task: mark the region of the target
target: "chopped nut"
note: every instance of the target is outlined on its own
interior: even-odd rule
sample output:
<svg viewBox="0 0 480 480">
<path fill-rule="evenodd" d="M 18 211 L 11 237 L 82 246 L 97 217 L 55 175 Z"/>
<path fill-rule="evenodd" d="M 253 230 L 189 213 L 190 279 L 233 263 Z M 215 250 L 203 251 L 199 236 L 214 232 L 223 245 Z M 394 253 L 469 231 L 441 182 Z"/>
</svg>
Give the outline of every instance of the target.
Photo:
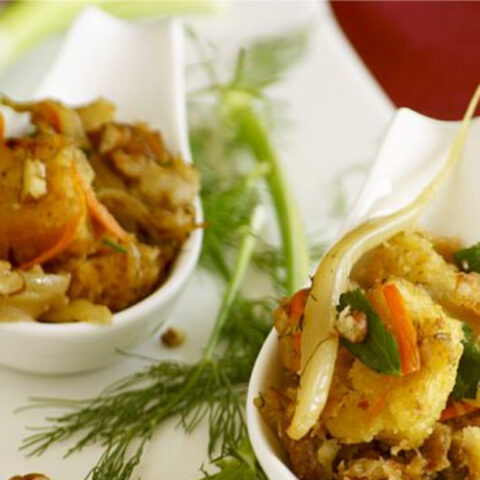
<svg viewBox="0 0 480 480">
<path fill-rule="evenodd" d="M 451 341 L 451 337 L 449 333 L 443 332 L 438 332 L 434 334 L 434 336 L 435 340 L 446 341 Z"/>
<path fill-rule="evenodd" d="M 21 196 L 23 202 L 28 198 L 32 198 L 36 201 L 47 193 L 46 170 L 46 166 L 42 161 L 35 159 L 27 159 L 24 166 L 22 191 Z"/>
<path fill-rule="evenodd" d="M 4 261 L 0 261 L 0 296 L 7 296 L 15 294 L 21 292 L 25 287 L 25 281 L 23 276 L 20 272 L 11 270 L 11 266 L 9 262 Z"/>
<path fill-rule="evenodd" d="M 263 397 L 260 392 L 259 396 L 254 398 L 254 405 L 259 409 L 263 408 L 265 405 L 265 401 L 264 397 Z"/>
<path fill-rule="evenodd" d="M 185 340 L 185 335 L 183 332 L 172 327 L 170 327 L 162 334 L 161 339 L 162 343 L 167 347 L 172 348 L 180 346 Z"/>
<path fill-rule="evenodd" d="M 341 311 L 337 318 L 335 325 L 338 332 L 341 336 L 353 343 L 361 343 L 366 339 L 368 332 L 368 321 L 365 313 L 360 311 L 352 311 L 349 305 L 343 310 Z"/>
<path fill-rule="evenodd" d="M 472 273 L 465 273 L 461 272 L 457 274 L 456 293 L 462 297 L 474 297 L 477 289 L 480 282 L 480 278 L 478 274 Z"/>
</svg>

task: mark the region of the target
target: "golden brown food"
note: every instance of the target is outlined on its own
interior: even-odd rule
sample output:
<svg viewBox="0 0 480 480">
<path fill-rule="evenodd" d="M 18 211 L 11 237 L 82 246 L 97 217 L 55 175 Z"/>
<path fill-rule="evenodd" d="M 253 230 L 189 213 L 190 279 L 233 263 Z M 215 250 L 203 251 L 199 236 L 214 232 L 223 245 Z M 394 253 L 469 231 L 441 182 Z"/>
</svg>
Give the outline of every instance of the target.
<svg viewBox="0 0 480 480">
<path fill-rule="evenodd" d="M 68 321 L 94 316 L 98 309 L 85 314 L 85 304 L 75 312 L 75 308 L 65 308 L 69 300 L 80 299 L 118 311 L 124 309 L 145 297 L 166 279 L 170 266 L 184 242 L 195 227 L 193 202 L 199 190 L 199 179 L 196 171 L 166 149 L 160 133 L 143 124 L 122 124 L 114 121 L 114 105 L 102 99 L 74 110 L 56 101 L 20 104 L 4 98 L 3 103 L 16 111 L 30 114 L 33 131 L 24 136 L 4 139 L 0 142 L 0 261 L 7 267 L 0 271 L 0 310 L 11 306 L 15 284 L 25 284 L 24 278 L 32 268 L 41 266 L 42 274 L 62 276 L 67 282 L 66 296 L 62 306 L 45 304 L 41 312 L 26 309 L 25 314 L 44 321 L 61 321 L 60 306 Z"/>
<path fill-rule="evenodd" d="M 423 289 L 401 280 L 390 280 L 399 288 L 410 312 L 412 320 L 417 326 L 419 341 L 421 368 L 410 375 L 400 376 L 389 376 L 373 371 L 356 358 L 351 365 L 338 364 L 337 369 L 343 368 L 344 372 L 337 372 L 334 378 L 328 403 L 323 413 L 323 420 L 329 432 L 342 442 L 350 444 L 380 440 L 386 444 L 403 448 L 418 448 L 431 433 L 446 404 L 455 383 L 457 369 L 463 349 L 462 345 L 463 333 L 461 325 L 458 321 L 448 318 L 439 306 L 435 304 Z M 376 414 L 373 410 L 379 402 L 384 403 Z"/>
<path fill-rule="evenodd" d="M 447 262 L 441 253 L 445 253 L 445 240 L 443 240 L 443 249 L 440 254 L 436 249 L 433 242 L 420 232 L 410 232 L 397 235 L 369 253 L 359 264 L 352 274 L 352 278 L 363 286 L 367 287 L 380 280 L 393 276 L 402 277 L 416 284 L 424 285 L 434 299 L 448 309 L 461 309 L 476 315 L 480 315 L 480 275 L 476 273 L 467 274 L 461 271 L 452 263 Z"/>
<path fill-rule="evenodd" d="M 336 327 L 341 342 L 326 405 L 316 425 L 300 441 L 289 438 L 288 431 L 296 405 L 299 382 L 302 324 L 308 290 L 303 290 L 283 301 L 273 316 L 280 340 L 280 357 L 285 372 L 281 388 L 269 388 L 257 401 L 258 407 L 283 444 L 292 469 L 301 480 L 421 480 L 430 479 L 471 480 L 480 478 L 480 398 L 477 394 L 480 378 L 480 350 L 476 335 L 480 324 L 480 275 L 473 270 L 480 255 L 480 244 L 464 250 L 457 240 L 438 238 L 416 231 L 407 231 L 393 237 L 361 258 L 350 276 L 351 290 L 340 297 Z"/>
</svg>

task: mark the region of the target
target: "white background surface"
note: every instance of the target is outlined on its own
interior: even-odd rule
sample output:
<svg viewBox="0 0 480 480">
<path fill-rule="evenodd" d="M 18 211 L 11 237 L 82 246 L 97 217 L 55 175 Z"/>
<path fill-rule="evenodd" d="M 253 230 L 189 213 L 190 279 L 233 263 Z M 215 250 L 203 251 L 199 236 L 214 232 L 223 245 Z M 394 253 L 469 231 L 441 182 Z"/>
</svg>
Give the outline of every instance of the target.
<svg viewBox="0 0 480 480">
<path fill-rule="evenodd" d="M 187 19 L 200 34 L 218 38 L 225 51 L 232 51 L 247 38 L 261 34 L 276 33 L 309 20 L 313 24 L 314 32 L 309 54 L 272 93 L 289 103 L 288 117 L 293 121 L 291 127 L 285 130 L 278 142 L 287 174 L 296 195 L 309 233 L 317 235 L 325 232 L 331 236 L 335 225 L 329 217 L 335 183 L 350 166 L 368 164 L 393 112 L 392 107 L 361 66 L 335 26 L 325 5 L 307 1 L 275 1 L 238 1 L 216 17 Z M 138 368 L 140 362 L 127 359 L 114 367 L 93 373 L 69 377 L 38 377 L 0 368 L 0 479 L 8 479 L 12 474 L 40 471 L 50 476 L 52 480 L 81 480 L 95 462 L 101 450 L 93 446 L 67 459 L 62 458 L 66 445 L 57 445 L 38 458 L 27 458 L 17 449 L 29 425 L 38 425 L 46 412 L 34 410 L 14 415 L 13 410 L 27 403 L 30 396 L 81 397 L 94 395 L 111 382 Z M 199 467 L 206 459 L 206 432 L 201 428 L 188 437 L 175 428 L 175 420 L 162 427 L 148 447 L 138 474 L 143 479 L 191 480 L 199 477 Z M 218 301 L 219 288 L 202 270 L 197 272 L 169 323 L 177 325 L 187 332 L 187 343 L 173 353 L 166 352 L 154 338 L 138 351 L 163 358 L 173 357 L 189 361 L 196 358 L 207 335 Z M 0 90 L 16 98 L 28 98 L 58 48 L 59 39 L 52 39 L 39 46 L 10 68 L 0 80 Z M 358 181 L 348 180 L 346 187 L 353 198 L 357 192 Z M 189 62 L 195 61 L 190 51 Z"/>
</svg>

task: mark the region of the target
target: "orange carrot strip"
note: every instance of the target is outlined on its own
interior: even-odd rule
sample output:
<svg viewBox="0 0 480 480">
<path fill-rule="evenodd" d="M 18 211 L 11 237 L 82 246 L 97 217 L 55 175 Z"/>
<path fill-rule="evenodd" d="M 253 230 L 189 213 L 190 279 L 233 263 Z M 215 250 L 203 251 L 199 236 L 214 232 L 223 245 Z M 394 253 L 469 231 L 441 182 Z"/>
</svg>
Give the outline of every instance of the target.
<svg viewBox="0 0 480 480">
<path fill-rule="evenodd" d="M 19 268 L 27 270 L 38 264 L 41 264 L 50 260 L 58 255 L 68 248 L 73 241 L 79 225 L 82 219 L 82 215 L 78 215 L 74 221 L 66 228 L 56 243 L 42 253 L 30 260 L 21 264 Z"/>
<path fill-rule="evenodd" d="M 0 141 L 2 141 L 4 140 L 5 132 L 5 121 L 3 116 L 4 115 L 0 113 Z"/>
<path fill-rule="evenodd" d="M 55 106 L 51 102 L 45 101 L 47 102 L 41 102 L 37 107 L 42 116 L 43 115 L 56 131 L 61 132 L 61 122 L 59 114 Z"/>
<path fill-rule="evenodd" d="M 91 186 L 75 168 L 76 175 L 85 196 L 88 209 L 91 216 L 109 232 L 119 239 L 127 243 L 131 242 L 131 235 L 122 228 L 115 218 L 101 202 L 97 198 Z"/>
<path fill-rule="evenodd" d="M 58 240 L 53 245 L 43 252 L 32 259 L 21 264 L 19 268 L 27 270 L 36 265 L 44 263 L 54 258 L 67 249 L 73 242 L 78 229 L 86 213 L 85 198 L 82 191 L 79 186 L 77 181 L 75 181 L 75 187 L 80 198 L 82 199 L 80 211 L 73 221 L 67 226 Z"/>
<path fill-rule="evenodd" d="M 401 362 L 402 374 L 407 375 L 419 370 L 420 366 L 420 357 L 417 342 L 417 334 L 398 288 L 392 284 L 388 284 L 382 287 L 382 291 L 389 310 L 391 314 L 392 329 L 398 344 Z"/>
<path fill-rule="evenodd" d="M 300 290 L 293 295 L 289 303 L 289 316 L 293 324 L 297 324 L 299 319 L 300 319 L 304 312 L 306 304 L 310 291 L 310 289 L 307 288 Z"/>
<path fill-rule="evenodd" d="M 480 409 L 480 405 L 471 404 L 465 401 L 457 401 L 459 402 L 454 402 L 448 405 L 443 411 L 441 415 L 441 421 L 446 421 L 466 415 Z"/>
</svg>

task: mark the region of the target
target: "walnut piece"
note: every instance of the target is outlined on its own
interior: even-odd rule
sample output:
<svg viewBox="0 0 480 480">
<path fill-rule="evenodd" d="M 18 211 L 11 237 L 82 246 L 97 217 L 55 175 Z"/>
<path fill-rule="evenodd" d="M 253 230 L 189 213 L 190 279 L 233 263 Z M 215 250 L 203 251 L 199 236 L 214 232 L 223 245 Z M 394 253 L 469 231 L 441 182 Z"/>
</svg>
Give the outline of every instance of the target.
<svg viewBox="0 0 480 480">
<path fill-rule="evenodd" d="M 349 305 L 340 312 L 337 318 L 335 325 L 338 332 L 341 336 L 353 343 L 361 343 L 366 339 L 368 332 L 368 321 L 365 313 L 360 311 L 352 311 Z"/>
<path fill-rule="evenodd" d="M 47 194 L 46 168 L 45 164 L 41 161 L 37 159 L 27 159 L 24 166 L 22 191 L 21 195 L 22 201 L 29 199 L 37 200 Z"/>
</svg>

